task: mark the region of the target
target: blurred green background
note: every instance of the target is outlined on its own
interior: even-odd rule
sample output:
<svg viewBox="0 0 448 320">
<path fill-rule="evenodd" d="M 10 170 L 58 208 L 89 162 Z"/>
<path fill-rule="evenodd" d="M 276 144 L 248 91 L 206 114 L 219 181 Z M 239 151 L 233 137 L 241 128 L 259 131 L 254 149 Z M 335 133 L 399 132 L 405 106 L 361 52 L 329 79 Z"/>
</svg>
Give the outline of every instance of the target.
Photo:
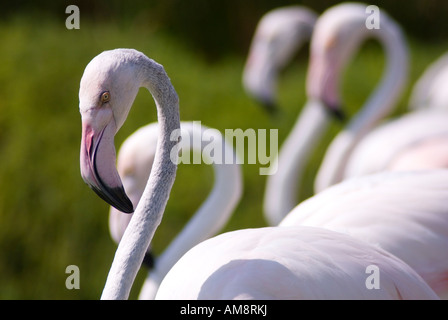
<svg viewBox="0 0 448 320">
<path fill-rule="evenodd" d="M 273 120 L 245 94 L 241 84 L 241 75 L 245 59 L 256 24 L 263 14 L 278 6 L 303 3 L 319 13 L 338 1 L 201 0 L 127 1 L 14 1 L 1 5 L 0 26 L 0 299 L 96 299 L 100 297 L 116 246 L 110 238 L 108 228 L 108 206 L 85 185 L 79 174 L 79 153 L 81 126 L 78 104 L 79 81 L 88 62 L 101 51 L 121 47 L 135 48 L 164 65 L 179 95 L 182 120 L 200 120 L 205 125 L 219 129 L 278 128 L 280 145 L 288 134 L 305 100 L 304 86 L 308 55 L 306 46 L 280 76 L 278 98 L 282 113 Z M 371 1 L 387 11 L 402 25 L 406 33 L 411 54 L 411 65 L 408 88 L 394 114 L 405 112 L 411 86 L 427 66 L 447 50 L 448 29 L 445 22 L 448 15 L 448 1 L 398 1 Z M 155 236 L 152 247 L 159 253 L 205 198 L 213 181 L 212 169 L 204 165 L 180 165 L 176 181 L 162 223 Z M 353 114 L 366 98 L 380 77 L 384 61 L 381 46 L 370 40 L 362 49 L 346 71 L 343 88 L 348 113 Z M 266 176 L 258 175 L 259 165 L 244 165 L 244 196 L 225 230 L 265 226 L 261 206 Z M 116 138 L 117 148 L 136 128 L 156 120 L 154 103 L 147 90 L 141 90 L 128 119 Z M 334 123 L 314 155 L 305 175 L 301 192 L 302 199 L 312 195 L 312 182 L 326 146 L 342 124 Z M 67 290 L 65 268 L 72 263 L 80 268 L 80 290 Z M 78 5 L 81 19 L 79 30 L 67 30 L 65 8 L 70 4 Z M 145 274 L 142 269 L 130 297 L 136 298 Z"/>
</svg>

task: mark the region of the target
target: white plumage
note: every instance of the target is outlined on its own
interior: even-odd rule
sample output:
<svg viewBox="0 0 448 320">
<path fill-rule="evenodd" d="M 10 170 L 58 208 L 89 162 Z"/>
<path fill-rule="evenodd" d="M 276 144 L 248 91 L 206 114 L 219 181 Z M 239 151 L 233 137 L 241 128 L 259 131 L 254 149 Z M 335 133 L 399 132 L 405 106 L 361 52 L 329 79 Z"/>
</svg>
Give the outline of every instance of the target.
<svg viewBox="0 0 448 320">
<path fill-rule="evenodd" d="M 318 228 L 299 226 L 297 227 L 272 227 L 240 230 L 223 234 L 205 241 L 192 249 L 172 268 L 163 281 L 157 294 L 157 299 L 432 299 L 437 297 L 415 272 L 400 260 L 385 251 L 340 233 Z M 367 266 L 376 265 L 380 271 L 380 289 L 368 289 L 366 283 L 370 274 L 366 272 Z"/>
<path fill-rule="evenodd" d="M 434 109 L 441 109 L 446 110 L 448 107 L 448 90 L 446 90 L 446 85 L 448 82 L 448 53 L 445 53 L 435 61 L 425 70 L 423 74 L 414 85 L 409 102 L 409 106 L 413 109 L 429 108 Z"/>
<path fill-rule="evenodd" d="M 387 172 L 350 179 L 327 189 L 298 205 L 280 224 L 280 226 L 307 226 L 320 227 L 348 234 L 352 237 L 382 248 L 406 262 L 424 278 L 438 294 L 444 297 L 448 297 L 448 250 L 448 209 L 446 202 L 448 195 L 448 170 L 433 170 L 431 171 L 401 172 Z"/>
<path fill-rule="evenodd" d="M 348 162 L 344 174 L 344 178 L 349 178 L 384 171 L 393 171 L 418 170 L 442 168 L 448 168 L 448 112 L 442 110 L 422 109 L 405 115 L 397 119 L 389 121 L 380 126 L 368 134 L 364 138 L 355 149 Z"/>
</svg>

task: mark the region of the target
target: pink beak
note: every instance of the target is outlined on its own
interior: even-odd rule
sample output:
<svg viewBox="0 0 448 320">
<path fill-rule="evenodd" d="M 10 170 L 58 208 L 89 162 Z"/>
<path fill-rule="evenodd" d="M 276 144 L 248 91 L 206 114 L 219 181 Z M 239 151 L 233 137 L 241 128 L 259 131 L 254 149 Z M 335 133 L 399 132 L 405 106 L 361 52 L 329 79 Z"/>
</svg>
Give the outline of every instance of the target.
<svg viewBox="0 0 448 320">
<path fill-rule="evenodd" d="M 111 127 L 108 125 L 98 132 L 88 124 L 83 123 L 82 130 L 82 136 L 80 158 L 81 175 L 83 179 L 101 198 L 114 207 L 119 210 L 126 213 L 130 213 L 134 212 L 132 203 L 126 194 L 115 166 L 115 149 L 113 139 L 114 132 L 112 132 Z"/>
</svg>

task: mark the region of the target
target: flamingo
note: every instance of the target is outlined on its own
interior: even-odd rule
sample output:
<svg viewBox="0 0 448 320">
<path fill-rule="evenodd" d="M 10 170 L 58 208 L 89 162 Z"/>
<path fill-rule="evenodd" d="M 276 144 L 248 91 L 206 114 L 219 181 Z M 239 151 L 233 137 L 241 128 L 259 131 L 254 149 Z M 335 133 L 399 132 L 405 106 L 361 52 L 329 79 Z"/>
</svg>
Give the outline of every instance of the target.
<svg viewBox="0 0 448 320">
<path fill-rule="evenodd" d="M 132 49 L 117 49 L 104 52 L 92 59 L 86 67 L 80 82 L 79 103 L 82 122 L 82 135 L 80 157 L 81 174 L 85 182 L 103 199 L 121 211 L 129 213 L 133 211 L 133 205 L 123 189 L 122 183 L 115 167 L 115 157 L 114 136 L 125 120 L 140 86 L 147 87 L 156 102 L 159 126 L 157 149 L 150 176 L 143 194 L 118 246 L 102 295 L 101 299 L 126 299 L 129 295 L 131 287 L 155 231 L 161 220 L 176 173 L 177 165 L 171 158 L 177 156 L 178 139 L 171 139 L 171 134 L 180 128 L 178 97 L 163 67 L 140 52 Z"/>
<path fill-rule="evenodd" d="M 311 41 L 310 63 L 307 76 L 307 92 L 308 100 L 293 129 L 284 143 L 276 160 L 278 169 L 275 174 L 268 176 L 264 200 L 264 210 L 267 221 L 272 225 L 277 225 L 281 220 L 297 203 L 298 182 L 311 152 L 329 124 L 329 113 L 341 119 L 340 102 L 338 90 L 338 76 L 363 40 L 369 37 L 377 38 L 385 48 L 387 64 L 381 83 L 359 113 L 335 139 L 331 144 L 316 178 L 316 192 L 339 180 L 338 176 L 352 150 L 361 138 L 383 117 L 392 109 L 404 86 L 407 72 L 407 50 L 400 27 L 385 12 L 381 11 L 381 29 L 366 29 L 366 4 L 343 3 L 328 9 L 317 19 Z M 254 55 L 251 50 L 250 57 Z M 253 44 L 251 48 L 257 48 Z"/>
<path fill-rule="evenodd" d="M 179 146 L 182 154 L 188 154 L 189 150 L 202 153 L 207 148 L 222 149 L 222 158 L 212 163 L 216 179 L 211 192 L 207 199 L 196 212 L 184 228 L 154 262 L 152 269 L 147 276 L 140 292 L 139 299 L 153 299 L 160 283 L 164 276 L 180 257 L 189 249 L 200 242 L 216 234 L 227 222 L 241 198 L 243 181 L 240 165 L 235 162 L 226 164 L 224 160 L 226 156 L 231 155 L 230 159 L 235 159 L 236 155 L 233 148 L 223 137 L 219 131 L 194 122 L 181 122 L 182 139 Z M 120 148 L 117 161 L 117 169 L 126 191 L 134 206 L 136 206 L 142 194 L 150 173 L 156 150 L 158 127 L 158 123 L 152 123 L 139 129 L 126 139 Z M 111 206 L 109 218 L 109 224 L 111 235 L 115 242 L 119 242 L 132 215 L 123 213 Z M 198 145 L 196 141 L 202 141 Z"/>
<path fill-rule="evenodd" d="M 438 299 L 435 294 L 416 272 L 403 262 L 385 251 L 342 234 L 321 228 L 295 226 L 290 228 L 273 227 L 240 230 L 223 234 L 204 241 L 190 250 L 179 260 L 162 281 L 157 297 L 166 298 L 173 294 L 199 298 L 203 297 L 238 298 L 329 298 Z M 180 127 L 178 97 L 162 66 L 136 50 L 128 49 L 117 49 L 100 53 L 87 66 L 81 79 L 79 96 L 82 125 L 82 134 L 80 158 L 81 174 L 85 182 L 102 198 L 122 211 L 132 212 L 133 208 L 131 201 L 126 195 L 115 165 L 114 135 L 124 122 L 140 85 L 147 87 L 156 101 L 159 123 L 159 132 L 155 160 L 144 192 L 118 246 L 102 295 L 102 299 L 124 299 L 128 297 L 133 281 L 156 229 L 160 222 L 175 178 L 179 135 L 174 134 Z M 373 290 L 366 287 L 366 268 L 375 264 L 381 271 L 381 288 Z"/>
<path fill-rule="evenodd" d="M 417 171 L 383 172 L 371 175 L 352 178 L 325 190 L 303 202 L 290 212 L 280 224 L 280 227 L 303 226 L 319 227 L 347 234 L 352 237 L 379 247 L 394 255 L 404 261 L 424 279 L 441 298 L 448 298 L 448 226 L 448 210 L 446 204 L 446 200 L 448 196 L 448 170 L 443 169 Z"/>
<path fill-rule="evenodd" d="M 380 83 L 356 116 L 336 137 L 331 143 L 326 152 L 315 181 L 315 189 L 316 193 L 321 191 L 327 187 L 341 181 L 346 163 L 356 145 L 376 124 L 392 110 L 403 91 L 407 76 L 408 57 L 406 44 L 400 27 L 387 13 L 381 10 L 380 29 L 367 29 L 366 24 L 366 5 L 355 3 L 344 3 L 326 10 L 317 21 L 311 44 L 311 72 L 307 73 L 310 77 L 308 84 L 312 96 L 335 108 L 339 108 L 341 104 L 339 88 L 340 73 L 353 54 L 356 47 L 367 37 L 373 37 L 379 40 L 385 49 L 386 59 L 386 66 Z"/>
</svg>

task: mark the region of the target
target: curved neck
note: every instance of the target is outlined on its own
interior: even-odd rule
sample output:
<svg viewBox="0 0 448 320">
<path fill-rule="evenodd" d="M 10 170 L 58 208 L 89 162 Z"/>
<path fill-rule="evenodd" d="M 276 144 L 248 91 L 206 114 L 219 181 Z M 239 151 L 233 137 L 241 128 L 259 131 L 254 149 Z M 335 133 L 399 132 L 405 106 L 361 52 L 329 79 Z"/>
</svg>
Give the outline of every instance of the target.
<svg viewBox="0 0 448 320">
<path fill-rule="evenodd" d="M 221 153 L 220 156 L 214 158 L 213 166 L 215 177 L 215 181 L 211 192 L 206 200 L 201 206 L 183 229 L 156 260 L 154 268 L 148 275 L 139 296 L 140 299 L 152 299 L 154 298 L 161 281 L 172 267 L 188 250 L 202 241 L 216 234 L 226 224 L 240 199 L 242 191 L 242 177 L 240 167 L 237 163 L 234 149 L 227 143 L 218 130 L 206 128 L 195 122 L 192 123 L 182 122 L 181 126 L 182 132 L 182 141 L 180 145 L 182 150 L 192 149 L 193 151 L 200 152 L 205 156 L 205 149 L 212 150 L 214 155 Z M 224 164 L 224 159 L 229 159 L 227 155 L 231 154 L 233 161 L 229 164 Z"/>
<path fill-rule="evenodd" d="M 117 249 L 102 295 L 101 299 L 127 299 L 136 275 L 140 267 L 149 244 L 161 220 L 175 177 L 177 165 L 171 161 L 170 155 L 172 150 L 176 150 L 178 142 L 169 140 L 173 130 L 179 129 L 180 125 L 179 114 L 178 97 L 171 83 L 162 66 L 147 58 L 142 61 L 140 77 L 142 81 L 142 85 L 150 91 L 156 103 L 159 126 L 159 136 L 154 163 L 145 190 L 129 224 L 125 231 Z"/>
<path fill-rule="evenodd" d="M 268 176 L 264 200 L 264 207 L 265 217 L 270 225 L 277 225 L 282 220 L 284 216 L 298 204 L 297 195 L 299 182 L 300 182 L 303 170 L 307 163 L 309 156 L 317 144 L 329 123 L 329 114 L 319 102 L 315 101 L 308 101 L 304 107 L 291 132 L 285 141 L 276 159 L 277 163 L 272 166 L 279 169 L 273 174 Z"/>
<path fill-rule="evenodd" d="M 315 186 L 315 191 L 318 192 L 336 183 L 342 181 L 346 164 L 348 159 L 358 142 L 384 117 L 392 111 L 403 91 L 406 82 L 408 63 L 408 59 L 407 48 L 399 27 L 390 22 L 381 25 L 381 29 L 377 30 L 375 34 L 385 49 L 386 60 L 385 71 L 381 81 L 376 89 L 363 106 L 361 110 L 342 132 L 334 139 L 327 151 L 325 157 L 317 175 Z"/>
</svg>

